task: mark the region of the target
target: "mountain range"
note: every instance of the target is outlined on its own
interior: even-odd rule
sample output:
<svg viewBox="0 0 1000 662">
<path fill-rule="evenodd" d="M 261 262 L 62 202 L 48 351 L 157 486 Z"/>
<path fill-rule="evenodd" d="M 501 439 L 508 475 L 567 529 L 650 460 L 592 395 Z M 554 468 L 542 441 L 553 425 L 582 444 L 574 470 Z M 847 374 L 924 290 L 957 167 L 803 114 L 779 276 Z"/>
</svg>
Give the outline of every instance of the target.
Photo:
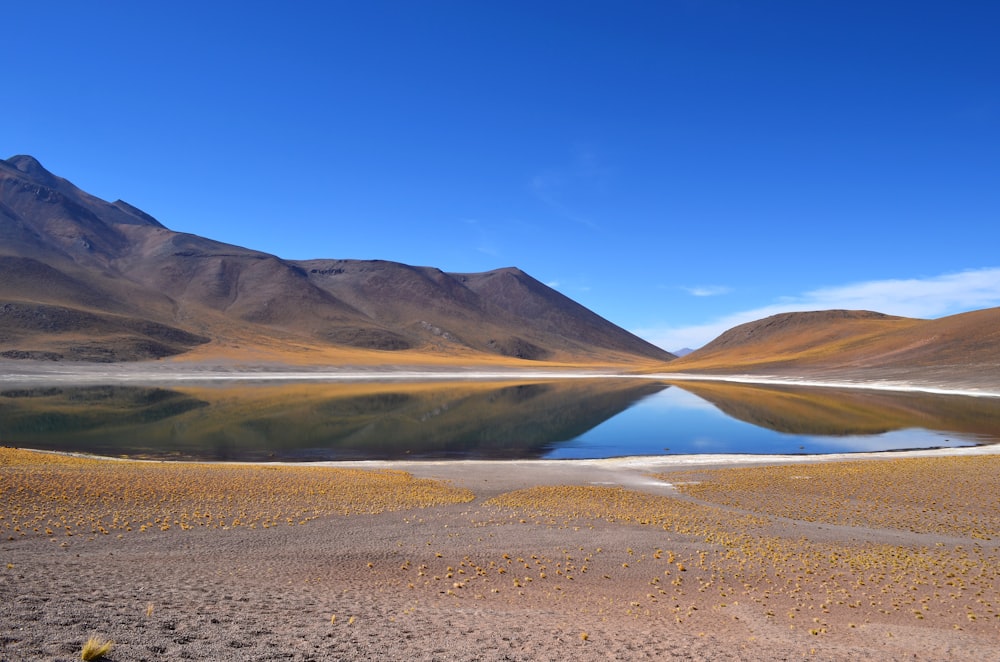
<svg viewBox="0 0 1000 662">
<path fill-rule="evenodd" d="M 520 362 L 527 361 L 566 364 L 639 364 L 672 360 L 674 356 L 619 327 L 514 267 L 479 273 L 456 273 L 384 261 L 329 259 L 298 261 L 170 230 L 150 215 L 123 201 L 108 202 L 87 193 L 45 169 L 34 157 L 21 155 L 0 162 L 0 358 L 113 362 L 173 356 L 273 360 L 289 363 L 348 363 Z"/>
<path fill-rule="evenodd" d="M 168 229 L 152 216 L 123 201 L 106 202 L 51 173 L 30 155 L 0 161 L 0 358 L 113 362 L 175 357 L 179 360 L 324 365 L 508 365 L 617 366 L 652 371 L 826 376 L 838 379 L 912 377 L 950 381 L 1000 380 L 1000 307 L 929 320 L 899 317 L 868 311 L 834 310 L 780 314 L 734 327 L 698 350 L 679 350 L 680 358 L 632 334 L 514 267 L 479 273 L 448 273 L 439 269 L 385 261 L 338 259 L 293 260 Z"/>
</svg>

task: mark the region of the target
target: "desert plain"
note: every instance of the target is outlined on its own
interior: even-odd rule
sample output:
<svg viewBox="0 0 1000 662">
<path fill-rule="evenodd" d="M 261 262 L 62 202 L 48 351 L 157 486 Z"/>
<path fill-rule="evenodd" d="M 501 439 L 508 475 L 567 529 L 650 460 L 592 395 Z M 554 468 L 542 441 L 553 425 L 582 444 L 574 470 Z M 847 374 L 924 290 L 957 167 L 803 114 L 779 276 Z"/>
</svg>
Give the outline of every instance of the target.
<svg viewBox="0 0 1000 662">
<path fill-rule="evenodd" d="M 1000 652 L 1000 458 L 994 445 L 969 448 L 826 457 L 685 456 L 576 461 L 363 462 L 316 465 L 151 463 L 0 448 L 0 658 L 7 660 L 77 660 L 90 637 L 114 641 L 104 660 L 613 660 L 658 659 L 722 660 L 988 660 Z"/>
</svg>

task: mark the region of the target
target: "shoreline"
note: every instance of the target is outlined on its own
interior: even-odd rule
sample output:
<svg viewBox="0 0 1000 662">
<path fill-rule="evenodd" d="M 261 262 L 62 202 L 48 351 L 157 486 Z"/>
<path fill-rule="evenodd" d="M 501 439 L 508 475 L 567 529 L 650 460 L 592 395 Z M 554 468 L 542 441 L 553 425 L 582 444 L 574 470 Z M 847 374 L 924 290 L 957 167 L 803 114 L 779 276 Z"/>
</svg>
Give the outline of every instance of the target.
<svg viewBox="0 0 1000 662">
<path fill-rule="evenodd" d="M 671 455 L 635 455 L 597 458 L 460 459 L 462 458 L 342 460 L 288 461 L 204 460 L 200 459 L 184 460 L 158 459 L 104 455 L 93 453 L 44 449 L 4 444 L 0 441 L 0 446 L 37 453 L 98 460 L 170 464 L 201 464 L 231 466 L 356 468 L 400 469 L 406 471 L 411 467 L 425 467 L 455 465 L 491 467 L 530 466 L 568 466 L 614 468 L 644 470 L 680 468 L 691 466 L 750 466 L 903 458 L 991 455 L 1000 453 L 1000 444 L 985 444 L 874 451 L 786 454 L 718 453 L 695 453 Z"/>
<path fill-rule="evenodd" d="M 924 393 L 973 397 L 983 397 L 1000 398 L 1000 387 L 991 385 L 986 387 L 974 386 L 968 382 L 961 384 L 948 384 L 922 383 L 914 381 L 872 380 L 867 379 L 863 381 L 847 379 L 823 379 L 808 377 L 785 377 L 766 375 L 715 374 L 707 375 L 692 373 L 658 373 L 648 376 L 665 381 L 709 381 L 753 385 L 766 385 L 817 388 L 825 388 Z"/>
<path fill-rule="evenodd" d="M 304 463 L 286 462 L 244 462 L 240 463 L 208 462 L 208 464 L 240 464 L 248 466 L 309 466 L 379 470 L 401 470 L 423 477 L 441 477 L 446 473 L 449 479 L 461 476 L 463 471 L 487 472 L 493 470 L 514 469 L 527 473 L 558 472 L 567 476 L 588 471 L 622 475 L 693 469 L 709 469 L 737 467 L 755 467 L 842 462 L 945 457 L 967 457 L 1000 455 L 1000 444 L 985 444 L 976 446 L 946 447 L 845 453 L 780 455 L 750 454 L 690 454 L 671 456 L 630 456 L 584 459 L 531 459 L 497 460 L 465 459 L 395 460 L 339 460 Z M 149 460 L 153 462 L 171 462 L 168 460 Z M 634 484 L 635 480 L 625 480 L 629 484 Z"/>
<path fill-rule="evenodd" d="M 632 373 L 615 370 L 568 368 L 519 368 L 499 369 L 473 365 L 446 369 L 433 366 L 316 366 L 292 369 L 286 365 L 243 365 L 156 363 L 124 364 L 75 364 L 70 367 L 43 363 L 5 360 L 0 362 L 0 385 L 30 385 L 53 384 L 79 385 L 118 384 L 154 385 L 175 384 L 220 384 L 247 382 L 268 382 L 331 383 L 344 382 L 497 381 L 585 379 L 631 379 L 670 382 L 699 381 L 753 385 L 883 391 L 994 398 L 1000 398 L 1000 383 L 975 375 L 958 378 L 923 376 L 916 369 L 902 379 L 891 379 L 858 372 L 830 377 L 821 375 L 711 374 L 674 372 Z"/>
<path fill-rule="evenodd" d="M 632 456 L 586 459 L 525 459 L 501 460 L 463 459 L 399 460 L 333 460 L 309 462 L 284 462 L 141 459 L 90 454 L 86 453 L 18 448 L 29 452 L 103 462 L 172 467 L 199 466 L 254 469 L 318 469 L 404 472 L 416 478 L 439 481 L 474 490 L 478 495 L 494 495 L 507 491 L 535 488 L 542 485 L 579 485 L 613 487 L 661 495 L 677 495 L 676 487 L 672 483 L 651 479 L 653 475 L 679 472 L 814 465 L 818 466 L 849 462 L 883 462 L 940 458 L 970 458 L 1000 455 L 1000 444 L 988 445 L 848 453 L 777 455 L 731 454 L 692 454 L 672 456 Z"/>
</svg>

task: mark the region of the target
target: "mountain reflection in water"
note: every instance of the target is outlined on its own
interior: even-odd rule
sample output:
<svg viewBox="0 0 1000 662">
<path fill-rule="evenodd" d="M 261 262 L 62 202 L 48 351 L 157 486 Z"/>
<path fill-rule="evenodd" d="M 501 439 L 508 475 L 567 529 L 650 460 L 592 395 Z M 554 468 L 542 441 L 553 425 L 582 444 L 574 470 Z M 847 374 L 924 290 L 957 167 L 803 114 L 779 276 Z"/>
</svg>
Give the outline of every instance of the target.
<svg viewBox="0 0 1000 662">
<path fill-rule="evenodd" d="M 332 383 L 228 385 L 165 389 L 116 386 L 8 390 L 0 392 L 0 442 L 24 447 L 138 457 L 162 457 L 215 460 L 308 460 L 422 458 L 537 458 L 545 455 L 551 446 L 576 437 L 630 407 L 635 401 L 666 388 L 666 384 L 641 380 L 615 381 L 564 380 L 555 382 L 511 383 Z"/>
<path fill-rule="evenodd" d="M 690 453 L 823 453 L 1000 442 L 1000 399 L 685 382 L 678 387 L 643 379 L 569 379 L 531 382 L 250 383 L 163 388 L 124 386 L 44 387 L 0 390 L 0 444 L 131 457 L 238 461 L 287 461 L 425 458 L 558 458 Z"/>
</svg>

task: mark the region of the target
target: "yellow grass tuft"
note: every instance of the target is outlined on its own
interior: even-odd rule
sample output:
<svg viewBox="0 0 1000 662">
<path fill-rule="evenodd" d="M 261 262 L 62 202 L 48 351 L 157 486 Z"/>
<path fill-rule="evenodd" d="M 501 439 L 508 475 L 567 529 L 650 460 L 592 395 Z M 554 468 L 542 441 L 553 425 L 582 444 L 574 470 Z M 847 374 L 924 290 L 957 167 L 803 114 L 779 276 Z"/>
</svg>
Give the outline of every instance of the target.
<svg viewBox="0 0 1000 662">
<path fill-rule="evenodd" d="M 113 640 L 102 640 L 95 636 L 91 636 L 83 646 L 81 653 L 81 659 L 85 661 L 98 660 L 110 651 L 113 645 Z"/>
</svg>

